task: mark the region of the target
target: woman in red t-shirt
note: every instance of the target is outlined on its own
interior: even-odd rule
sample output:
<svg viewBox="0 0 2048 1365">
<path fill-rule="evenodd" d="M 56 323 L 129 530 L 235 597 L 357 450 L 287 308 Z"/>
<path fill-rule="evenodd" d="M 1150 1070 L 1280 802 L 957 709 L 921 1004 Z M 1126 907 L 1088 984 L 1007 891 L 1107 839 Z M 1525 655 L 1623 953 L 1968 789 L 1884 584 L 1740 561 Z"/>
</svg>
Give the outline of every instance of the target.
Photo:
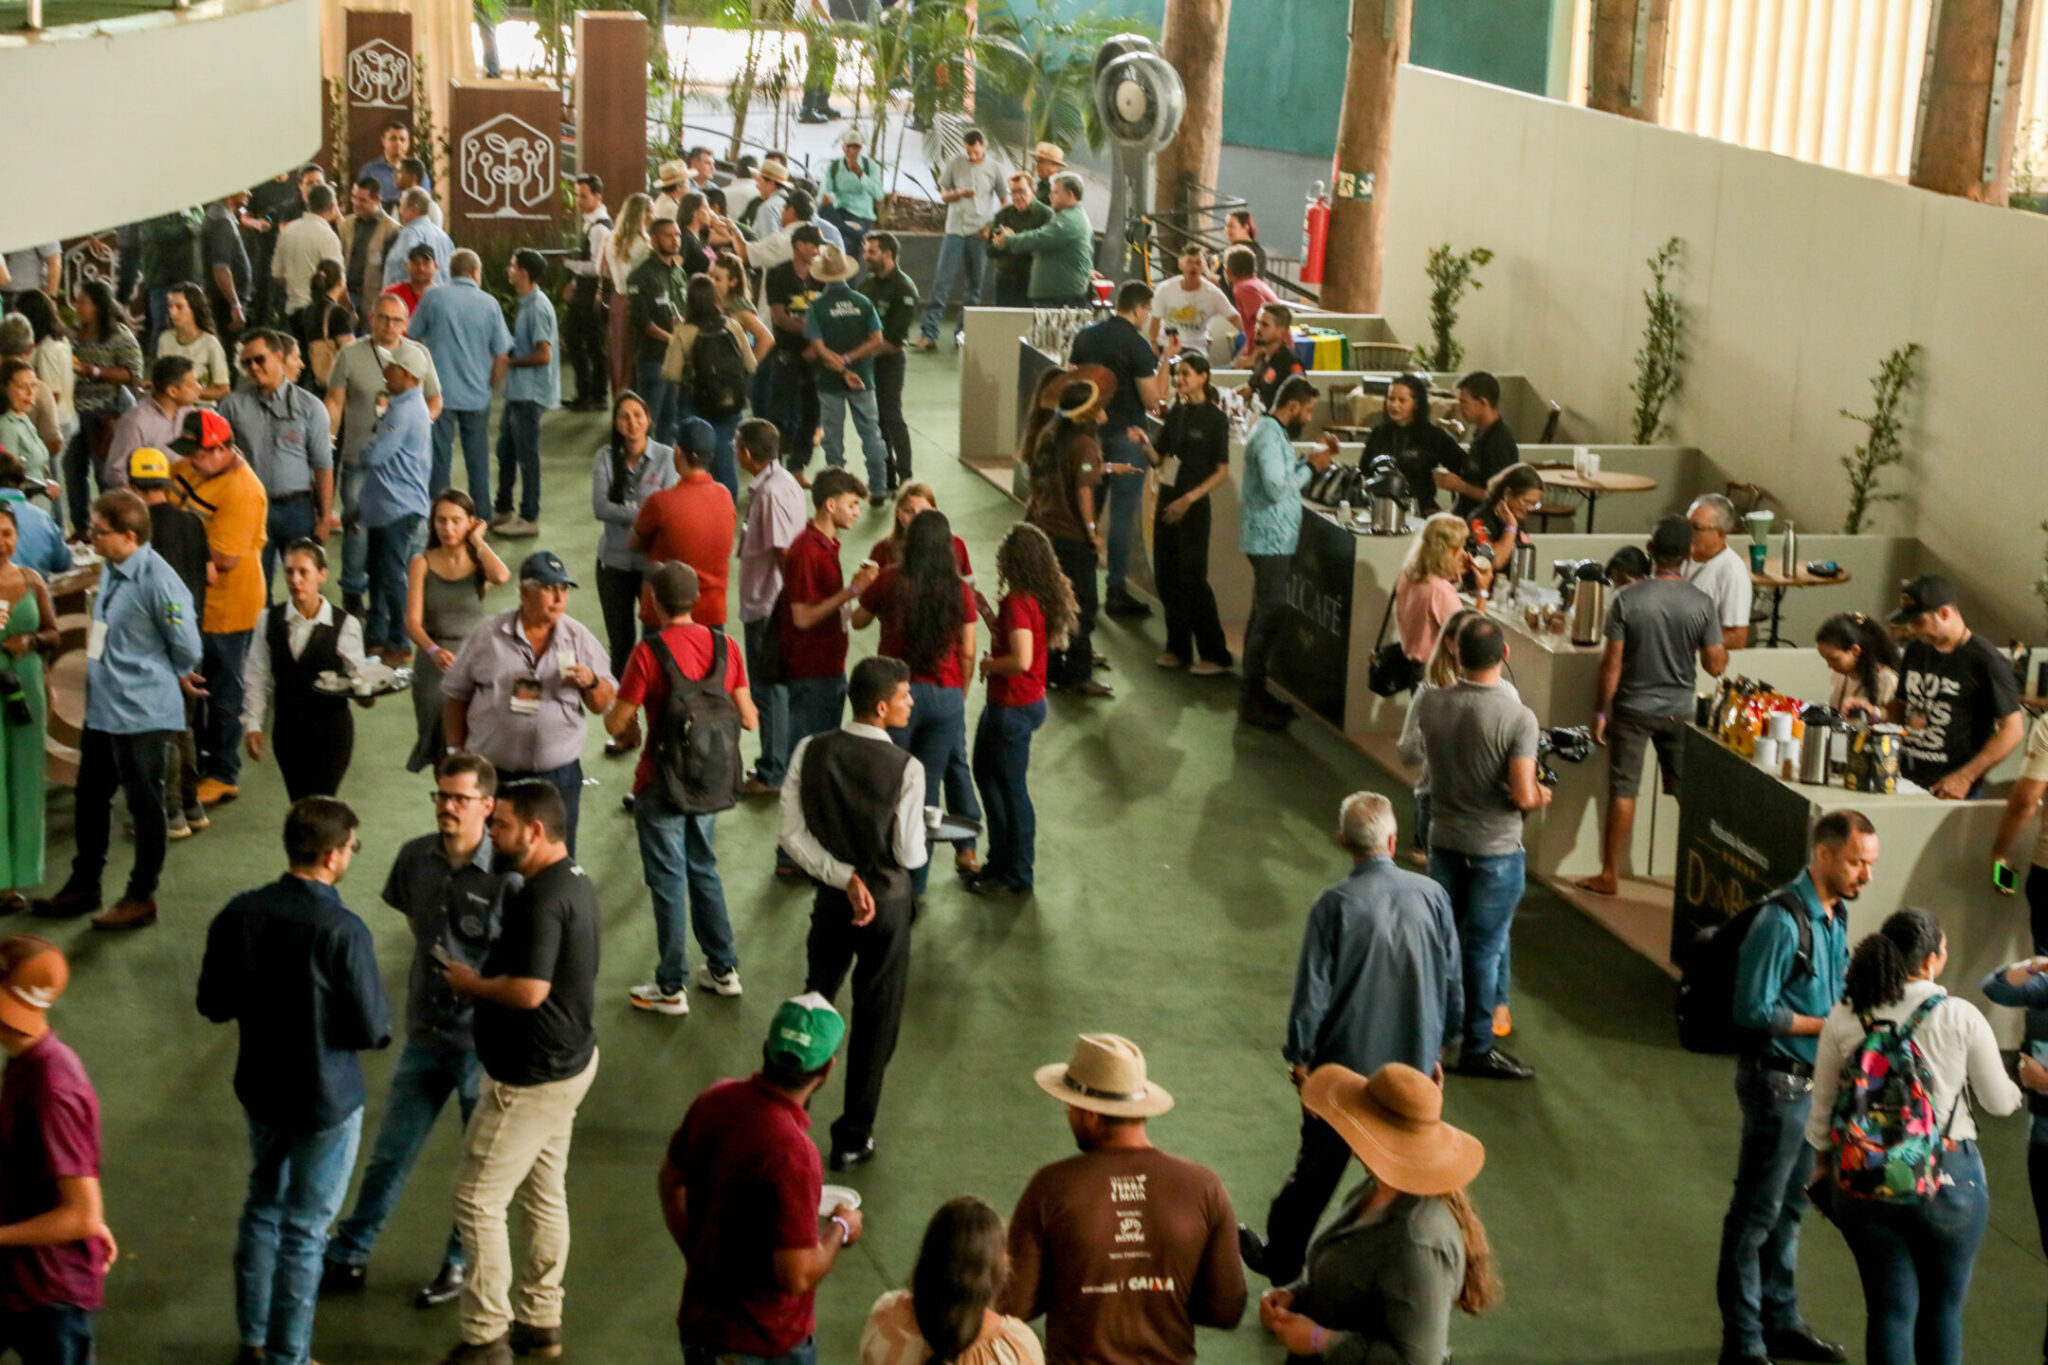
<svg viewBox="0 0 2048 1365">
<path fill-rule="evenodd" d="M 936 498 L 931 486 L 921 481 L 904 484 L 897 492 L 894 511 L 894 528 L 891 535 L 875 543 L 870 552 L 870 558 L 879 567 L 885 568 L 899 563 L 908 528 L 920 512 L 936 509 Z M 972 566 L 964 541 L 956 534 L 952 539 L 952 548 L 956 564 L 963 580 L 972 583 Z"/>
<path fill-rule="evenodd" d="M 980 660 L 979 672 L 988 681 L 987 702 L 976 731 L 972 766 L 987 816 L 990 858 L 980 873 L 968 879 L 969 890 L 1005 889 L 1029 893 L 1034 882 L 1035 812 L 1028 790 L 1027 775 L 1032 736 L 1046 718 L 1047 659 L 1052 648 L 1065 646 L 1078 621 L 1080 610 L 1046 533 L 1030 523 L 1018 523 L 1006 536 L 995 557 L 1003 596 L 991 622 L 991 653 Z"/>
<path fill-rule="evenodd" d="M 918 514 L 905 535 L 900 562 L 884 569 L 859 597 L 852 624 L 857 630 L 880 621 L 879 652 L 909 664 L 914 705 L 908 725 L 890 732 L 892 740 L 918 758 L 926 776 L 926 806 L 939 805 L 942 787 L 949 812 L 978 822 L 982 816 L 971 781 L 946 782 L 947 770 L 966 753 L 965 690 L 976 653 L 976 604 L 972 588 L 963 582 L 953 555 L 950 523 L 935 509 Z M 978 869 L 974 838 L 956 841 L 955 870 L 967 875 Z M 930 864 L 914 873 L 915 888 L 922 894 Z"/>
</svg>

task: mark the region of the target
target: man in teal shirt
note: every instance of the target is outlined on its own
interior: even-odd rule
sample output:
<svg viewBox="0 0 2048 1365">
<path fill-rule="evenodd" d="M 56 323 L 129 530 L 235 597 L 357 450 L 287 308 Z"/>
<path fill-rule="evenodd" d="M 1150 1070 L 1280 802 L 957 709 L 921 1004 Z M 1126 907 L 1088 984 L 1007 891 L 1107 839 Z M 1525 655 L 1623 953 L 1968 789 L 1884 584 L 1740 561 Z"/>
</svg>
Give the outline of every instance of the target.
<svg viewBox="0 0 2048 1365">
<path fill-rule="evenodd" d="M 1095 250 L 1092 226 L 1081 206 L 1083 185 L 1078 176 L 1066 172 L 1053 179 L 1051 195 L 1052 219 L 1042 227 L 1017 233 L 1001 227 L 994 229 L 992 244 L 996 250 L 1031 254 L 1032 262 L 1028 292 L 1032 307 L 1087 306 L 1093 302 L 1091 283 Z"/>
<path fill-rule="evenodd" d="M 837 247 L 825 245 L 810 268 L 812 279 L 826 287 L 812 302 L 805 316 L 806 357 L 818 367 L 816 380 L 827 465 L 834 468 L 844 468 L 844 419 L 850 406 L 867 465 L 870 496 L 876 506 L 887 500 L 888 450 L 880 426 L 873 358 L 885 345 L 880 316 L 872 302 L 848 283 L 858 272 L 860 263 Z"/>
<path fill-rule="evenodd" d="M 1717 1297 L 1724 1322 L 1720 1365 L 1758 1365 L 1770 1361 L 1843 1361 L 1845 1348 L 1817 1337 L 1799 1315 L 1795 1283 L 1798 1234 L 1812 1162 L 1803 1136 L 1810 1110 L 1817 1038 L 1830 1008 L 1841 998 L 1848 961 L 1846 906 L 1869 883 L 1880 848 L 1875 829 L 1861 813 L 1845 810 L 1825 815 L 1817 825 L 1808 869 L 1772 895 L 1745 935 L 1737 961 L 1732 1014 L 1734 1023 L 1749 1034 L 1737 1064 L 1734 1086 L 1744 1119 L 1733 1196 L 1724 1222 L 1717 1277 Z M 1804 936 L 1797 915 L 1808 922 Z"/>
<path fill-rule="evenodd" d="M 1254 580 L 1252 610 L 1246 629 L 1242 662 L 1241 721 L 1261 728 L 1278 729 L 1293 718 L 1292 709 L 1266 693 L 1266 679 L 1285 611 L 1288 574 L 1298 539 L 1301 516 L 1301 492 L 1313 473 L 1327 469 L 1338 452 L 1336 438 L 1326 435 L 1319 449 L 1303 458 L 1292 445 L 1314 413 L 1320 393 L 1307 378 L 1297 375 L 1282 383 L 1270 412 L 1258 422 L 1247 442 L 1240 505 L 1240 545 L 1250 562 Z"/>
</svg>

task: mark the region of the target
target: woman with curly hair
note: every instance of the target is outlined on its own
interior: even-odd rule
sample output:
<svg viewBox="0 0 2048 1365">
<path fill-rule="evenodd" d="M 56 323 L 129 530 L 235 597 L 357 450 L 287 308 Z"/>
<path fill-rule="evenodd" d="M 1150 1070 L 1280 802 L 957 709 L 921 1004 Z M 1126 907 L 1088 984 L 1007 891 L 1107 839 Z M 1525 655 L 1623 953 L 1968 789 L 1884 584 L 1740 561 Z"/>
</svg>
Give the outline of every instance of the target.
<svg viewBox="0 0 2048 1365">
<path fill-rule="evenodd" d="M 1028 894 L 1034 883 L 1035 811 L 1026 782 L 1033 735 L 1046 719 L 1047 662 L 1052 648 L 1065 645 L 1078 623 L 1079 611 L 1071 586 L 1044 531 L 1028 523 L 1018 523 L 1008 533 L 996 554 L 1002 596 L 991 623 L 991 652 L 980 660 L 979 673 L 988 683 L 987 702 L 977 727 L 972 766 L 987 816 L 989 858 L 981 873 L 968 879 L 969 890 L 1003 889 Z"/>
<path fill-rule="evenodd" d="M 976 658 L 977 607 L 972 588 L 963 582 L 953 555 L 950 523 L 935 509 L 920 514 L 910 525 L 900 563 L 884 569 L 859 597 L 852 624 L 858 629 L 880 621 L 880 653 L 903 660 L 910 668 L 914 708 L 908 725 L 891 731 L 891 739 L 919 759 L 926 777 L 926 806 L 939 805 L 947 769 L 966 748 L 965 688 Z M 970 784 L 959 784 L 946 794 L 952 813 L 978 821 L 982 814 Z M 956 841 L 955 870 L 967 875 L 979 870 L 973 837 Z M 919 895 L 925 890 L 929 863 L 912 874 Z"/>
<path fill-rule="evenodd" d="M 200 389 L 200 400 L 209 405 L 217 402 L 231 391 L 234 375 L 224 347 L 215 331 L 210 309 L 204 290 L 197 284 L 188 282 L 172 287 L 168 297 L 169 326 L 157 337 L 156 357 L 180 356 L 192 361 Z"/>
</svg>

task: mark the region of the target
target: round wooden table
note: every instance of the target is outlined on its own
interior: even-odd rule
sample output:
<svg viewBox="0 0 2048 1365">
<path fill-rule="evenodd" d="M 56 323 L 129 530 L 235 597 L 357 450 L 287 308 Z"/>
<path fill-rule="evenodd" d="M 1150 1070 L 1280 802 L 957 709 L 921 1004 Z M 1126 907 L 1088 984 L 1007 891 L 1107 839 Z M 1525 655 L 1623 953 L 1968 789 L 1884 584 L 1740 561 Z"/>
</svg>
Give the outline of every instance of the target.
<svg viewBox="0 0 2048 1365">
<path fill-rule="evenodd" d="M 1634 493 L 1654 490 L 1658 486 L 1656 480 L 1648 476 L 1621 472 L 1602 472 L 1588 479 L 1569 468 L 1544 469 L 1538 471 L 1545 487 L 1581 493 L 1585 496 L 1588 517 L 1587 534 L 1594 533 L 1597 498 L 1603 493 Z"/>
<path fill-rule="evenodd" d="M 1753 588 L 1758 591 L 1768 591 L 1772 593 L 1768 647 L 1776 647 L 1780 642 L 1780 620 L 1783 598 L 1786 591 L 1796 588 L 1836 586 L 1850 582 L 1854 576 L 1847 568 L 1832 576 L 1821 576 L 1810 573 L 1802 567 L 1796 573 L 1789 575 L 1772 571 L 1750 573 Z"/>
</svg>

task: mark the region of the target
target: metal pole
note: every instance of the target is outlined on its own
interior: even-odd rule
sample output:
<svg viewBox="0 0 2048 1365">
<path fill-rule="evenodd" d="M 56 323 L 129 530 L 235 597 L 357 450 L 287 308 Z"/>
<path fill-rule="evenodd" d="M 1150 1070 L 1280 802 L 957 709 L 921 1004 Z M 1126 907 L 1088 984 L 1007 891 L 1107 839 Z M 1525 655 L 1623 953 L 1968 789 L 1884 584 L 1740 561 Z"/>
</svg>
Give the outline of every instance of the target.
<svg viewBox="0 0 2048 1365">
<path fill-rule="evenodd" d="M 30 31 L 40 31 L 43 27 L 43 5 L 42 0 L 27 0 L 26 21 L 24 27 Z"/>
</svg>

